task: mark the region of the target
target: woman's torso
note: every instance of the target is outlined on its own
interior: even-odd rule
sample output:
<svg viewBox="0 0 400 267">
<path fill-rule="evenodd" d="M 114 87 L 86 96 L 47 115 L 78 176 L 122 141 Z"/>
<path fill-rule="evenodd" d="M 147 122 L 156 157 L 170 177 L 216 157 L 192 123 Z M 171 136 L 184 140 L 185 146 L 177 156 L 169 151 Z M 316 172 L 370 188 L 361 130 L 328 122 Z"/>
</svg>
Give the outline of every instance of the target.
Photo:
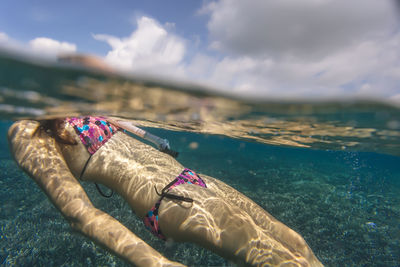
<svg viewBox="0 0 400 267">
<path fill-rule="evenodd" d="M 91 156 L 87 149 L 82 143 L 73 126 L 66 121 L 65 128 L 76 141 L 78 145 L 73 145 L 59 144 L 61 152 L 71 171 L 75 177 L 86 181 L 90 181 L 103 184 L 119 193 L 130 205 L 138 216 L 143 217 L 146 211 L 156 202 L 159 197 L 154 188 L 155 187 L 160 191 L 167 184 L 171 181 L 183 170 L 183 166 L 171 157 L 132 137 L 122 131 L 118 131 Z"/>
</svg>

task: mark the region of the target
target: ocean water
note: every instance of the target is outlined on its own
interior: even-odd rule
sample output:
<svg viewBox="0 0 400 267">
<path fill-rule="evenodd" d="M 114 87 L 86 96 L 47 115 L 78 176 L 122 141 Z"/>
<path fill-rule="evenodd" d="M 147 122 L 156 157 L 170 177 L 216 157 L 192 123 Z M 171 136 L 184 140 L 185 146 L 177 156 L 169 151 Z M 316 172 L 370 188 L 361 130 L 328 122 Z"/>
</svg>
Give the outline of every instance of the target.
<svg viewBox="0 0 400 267">
<path fill-rule="evenodd" d="M 170 82 L 129 76 L 111 75 L 77 67 L 0 54 L 0 266 L 128 266 L 124 262 L 71 229 L 68 224 L 35 183 L 17 167 L 8 150 L 6 134 L 14 119 L 53 117 L 75 114 L 99 114 L 119 116 L 131 119 L 150 132 L 168 139 L 173 149 L 180 152 L 178 160 L 187 167 L 222 180 L 248 196 L 278 219 L 302 235 L 321 262 L 328 266 L 400 266 L 400 108 L 388 104 L 371 101 L 294 102 L 258 101 L 216 94 L 190 84 L 174 84 Z M 110 199 L 101 198 L 93 184 L 82 182 L 95 206 L 109 213 L 168 258 L 192 266 L 230 266 L 230 262 L 193 244 L 165 243 L 153 237 L 131 211 L 127 204 L 116 194 Z"/>
</svg>

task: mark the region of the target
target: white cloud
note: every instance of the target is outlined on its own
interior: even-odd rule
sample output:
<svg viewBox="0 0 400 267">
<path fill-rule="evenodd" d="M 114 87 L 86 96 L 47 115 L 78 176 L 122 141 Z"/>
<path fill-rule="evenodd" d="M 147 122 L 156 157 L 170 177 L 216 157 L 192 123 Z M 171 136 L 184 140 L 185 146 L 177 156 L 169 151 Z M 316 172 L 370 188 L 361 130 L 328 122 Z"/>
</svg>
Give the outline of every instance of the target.
<svg viewBox="0 0 400 267">
<path fill-rule="evenodd" d="M 6 43 L 7 42 L 9 38 L 8 38 L 7 34 L 3 33 L 5 32 L 0 32 L 0 45 L 2 43 Z"/>
<path fill-rule="evenodd" d="M 143 16 L 137 20 L 137 28 L 129 37 L 121 38 L 109 35 L 101 34 L 94 34 L 93 36 L 96 40 L 105 41 L 111 46 L 112 50 L 108 52 L 105 58 L 108 63 L 117 68 L 128 70 L 149 72 L 164 75 L 171 73 L 178 75 L 183 71 L 181 66 L 185 52 L 185 41 L 177 36 L 167 31 L 167 28 L 172 28 L 173 23 L 163 26 L 153 19 Z"/>
<path fill-rule="evenodd" d="M 21 54 L 28 57 L 42 58 L 46 58 L 48 60 L 55 60 L 57 55 L 60 54 L 67 53 L 65 54 L 75 53 L 77 49 L 75 44 L 70 43 L 66 42 L 62 42 L 52 39 L 43 37 L 39 37 L 31 40 L 27 43 L 21 43 L 20 41 L 16 40 L 9 36 L 5 33 L 0 32 L 0 44 L 1 48 L 13 53 Z"/>
<path fill-rule="evenodd" d="M 336 97 L 357 96 L 390 97 L 398 94 L 400 62 L 400 34 L 397 27 L 398 23 L 393 2 L 387 1 L 363 0 L 348 1 L 342 0 L 306 0 L 301 2 L 293 0 L 270 1 L 258 0 L 251 1 L 229 0 L 220 0 L 206 3 L 200 12 L 209 16 L 208 28 L 210 36 L 209 48 L 217 51 L 224 56 L 217 62 L 210 61 L 208 72 L 202 78 L 220 87 L 233 88 L 240 93 L 278 97 Z M 191 65 L 191 69 L 199 69 Z M 196 73 L 199 80 L 201 75 Z"/>
<path fill-rule="evenodd" d="M 203 55 L 195 57 L 187 69 L 187 74 L 200 81 L 204 81 L 221 88 L 225 88 L 239 94 L 268 97 L 305 98 L 333 97 L 338 98 L 349 97 L 382 97 L 386 98 L 399 93 L 400 69 L 400 33 L 385 40 L 378 40 L 356 43 L 345 49 L 319 59 L 311 60 L 289 57 L 278 60 L 271 57 L 231 56 L 225 56 L 219 61 Z"/>
<path fill-rule="evenodd" d="M 75 53 L 76 51 L 76 45 L 71 43 L 66 42 L 62 42 L 52 39 L 44 37 L 39 37 L 29 41 L 29 47 L 36 53 L 46 55 L 55 55 L 65 53 Z"/>
<path fill-rule="evenodd" d="M 212 47 L 224 51 L 229 51 L 241 55 L 265 55 L 277 57 L 290 55 L 307 58 L 318 57 L 331 53 L 364 39 L 387 34 L 396 22 L 394 4 L 390 1 L 362 0 L 307 0 L 300 1 L 292 0 L 269 1 L 261 0 L 244 1 L 238 0 L 222 0 L 211 2 L 203 7 L 202 12 L 210 15 L 208 26 Z"/>
</svg>

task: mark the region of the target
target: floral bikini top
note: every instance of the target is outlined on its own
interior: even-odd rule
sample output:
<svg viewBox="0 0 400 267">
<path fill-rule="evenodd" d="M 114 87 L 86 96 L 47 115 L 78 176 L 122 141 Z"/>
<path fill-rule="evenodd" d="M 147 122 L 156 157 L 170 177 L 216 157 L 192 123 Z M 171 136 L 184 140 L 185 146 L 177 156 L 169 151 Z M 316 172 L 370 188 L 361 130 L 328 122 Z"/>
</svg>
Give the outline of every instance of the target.
<svg viewBox="0 0 400 267">
<path fill-rule="evenodd" d="M 88 152 L 92 155 L 104 144 L 120 129 L 107 121 L 104 117 L 97 117 L 88 116 L 84 117 L 76 117 L 66 118 L 66 120 L 75 130 L 83 144 L 87 148 Z"/>
</svg>

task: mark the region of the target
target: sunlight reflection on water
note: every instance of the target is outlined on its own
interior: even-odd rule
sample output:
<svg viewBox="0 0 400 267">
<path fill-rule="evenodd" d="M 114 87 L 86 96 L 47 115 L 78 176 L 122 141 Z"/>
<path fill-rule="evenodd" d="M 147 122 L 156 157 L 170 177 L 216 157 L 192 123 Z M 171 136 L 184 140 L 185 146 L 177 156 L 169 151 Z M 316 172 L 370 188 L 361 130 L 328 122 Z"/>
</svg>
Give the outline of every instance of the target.
<svg viewBox="0 0 400 267">
<path fill-rule="evenodd" d="M 44 65 L 36 62 L 27 62 L 0 55 L 0 115 L 7 120 L 24 117 L 39 118 L 86 114 L 97 114 L 122 117 L 133 120 L 138 126 L 142 126 L 225 136 L 269 144 L 330 150 L 372 151 L 396 155 L 400 155 L 400 108 L 384 103 L 369 101 L 294 102 L 282 101 L 253 100 L 221 95 L 196 86 L 158 82 L 153 80 L 145 80 L 90 70 L 57 64 Z"/>
</svg>

